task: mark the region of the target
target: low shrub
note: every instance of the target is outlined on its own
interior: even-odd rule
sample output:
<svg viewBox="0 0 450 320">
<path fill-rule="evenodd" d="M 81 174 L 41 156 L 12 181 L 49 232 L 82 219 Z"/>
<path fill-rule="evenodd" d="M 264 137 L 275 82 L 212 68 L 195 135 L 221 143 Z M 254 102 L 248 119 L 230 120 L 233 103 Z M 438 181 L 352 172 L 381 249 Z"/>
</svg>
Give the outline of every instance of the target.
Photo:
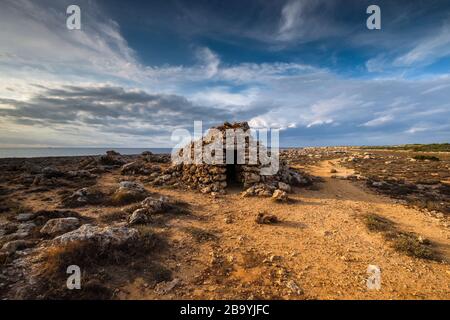
<svg viewBox="0 0 450 320">
<path fill-rule="evenodd" d="M 415 155 L 417 156 L 413 156 L 413 159 L 417 160 L 421 160 L 421 161 L 425 160 L 436 161 L 440 161 L 440 159 L 439 158 L 435 156 L 423 155 Z"/>
</svg>

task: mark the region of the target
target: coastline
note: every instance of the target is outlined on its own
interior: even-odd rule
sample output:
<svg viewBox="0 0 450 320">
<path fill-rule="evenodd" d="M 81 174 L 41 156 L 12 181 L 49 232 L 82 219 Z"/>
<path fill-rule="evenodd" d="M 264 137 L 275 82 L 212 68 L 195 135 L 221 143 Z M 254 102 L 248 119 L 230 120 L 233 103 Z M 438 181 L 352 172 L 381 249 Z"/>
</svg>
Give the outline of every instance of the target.
<svg viewBox="0 0 450 320">
<path fill-rule="evenodd" d="M 108 150 L 113 150 L 123 155 L 132 156 L 142 154 L 142 152 L 150 151 L 154 154 L 170 154 L 172 149 L 170 148 L 97 148 L 66 148 L 63 147 L 59 148 L 0 148 L 0 159 L 26 159 L 49 158 L 82 157 L 92 157 L 104 155 Z"/>
</svg>

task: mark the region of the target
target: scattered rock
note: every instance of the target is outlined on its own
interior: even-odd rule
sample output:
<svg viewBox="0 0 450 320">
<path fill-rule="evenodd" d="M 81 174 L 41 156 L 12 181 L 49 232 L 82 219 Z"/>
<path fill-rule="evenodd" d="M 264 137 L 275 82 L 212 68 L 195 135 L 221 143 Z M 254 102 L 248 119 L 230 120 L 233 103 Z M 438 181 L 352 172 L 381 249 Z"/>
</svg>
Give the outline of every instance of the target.
<svg viewBox="0 0 450 320">
<path fill-rule="evenodd" d="M 77 171 L 69 171 L 65 174 L 69 177 L 72 178 L 80 178 L 89 179 L 93 179 L 97 178 L 97 175 L 93 174 L 90 172 L 86 170 L 79 170 Z"/>
<path fill-rule="evenodd" d="M 147 223 L 151 221 L 151 215 L 161 213 L 173 213 L 177 214 L 188 213 L 188 209 L 184 208 L 184 204 L 179 203 L 175 201 L 171 201 L 168 197 L 161 196 L 158 198 L 152 197 L 148 197 L 141 202 L 139 208 L 135 209 L 129 219 L 129 224 L 140 224 Z"/>
<path fill-rule="evenodd" d="M 16 252 L 17 251 L 23 250 L 32 246 L 36 244 L 35 243 L 34 241 L 20 240 L 16 240 L 12 241 L 5 243 L 1 249 L 1 251 L 8 253 L 6 254 L 11 254 Z"/>
<path fill-rule="evenodd" d="M 116 245 L 120 245 L 125 243 L 131 240 L 138 240 L 138 232 L 136 229 L 123 226 L 119 227 L 107 226 L 109 227 L 102 227 L 96 226 L 89 224 L 85 224 L 79 228 L 59 236 L 52 240 L 52 244 L 65 244 L 77 241 L 88 242 L 94 242 L 100 246 L 105 246 L 111 244 Z"/>
<path fill-rule="evenodd" d="M 324 237 L 327 237 L 332 235 L 333 233 L 331 231 L 325 230 L 326 231 L 322 231 L 324 232 L 322 233 Z"/>
<path fill-rule="evenodd" d="M 133 161 L 122 166 L 121 170 L 121 174 L 124 175 L 148 175 L 153 172 L 153 173 L 157 173 L 161 170 L 159 166 L 154 165 L 154 166 L 150 165 L 144 160 L 140 159 L 142 160 L 139 160 Z"/>
<path fill-rule="evenodd" d="M 144 224 L 149 222 L 150 220 L 150 215 L 148 214 L 148 210 L 145 208 L 138 208 L 140 209 L 136 209 L 132 214 L 129 219 L 129 223 L 130 225 L 137 224 Z"/>
<path fill-rule="evenodd" d="M 200 190 L 200 192 L 205 194 L 206 193 L 210 193 L 211 191 L 211 186 L 207 186 L 203 188 Z"/>
<path fill-rule="evenodd" d="M 168 293 L 174 289 L 180 282 L 180 279 L 176 278 L 171 281 L 162 282 L 158 283 L 155 287 L 155 292 L 158 294 L 163 295 Z"/>
<path fill-rule="evenodd" d="M 265 261 L 273 263 L 274 262 L 278 262 L 282 260 L 282 257 L 278 255 L 270 255 L 266 261 L 265 259 Z"/>
<path fill-rule="evenodd" d="M 20 213 L 22 214 L 18 214 L 15 218 L 17 221 L 22 222 L 28 221 L 33 219 L 34 218 L 34 214 L 32 213 Z"/>
<path fill-rule="evenodd" d="M 46 167 L 42 169 L 41 172 L 45 178 L 49 178 L 60 177 L 64 175 L 61 171 L 55 168 L 51 167 Z"/>
<path fill-rule="evenodd" d="M 62 199 L 63 206 L 70 208 L 74 208 L 83 206 L 88 205 L 93 205 L 102 203 L 105 199 L 105 195 L 101 191 L 94 187 L 86 187 L 88 188 L 83 188 L 76 191 L 71 195 Z"/>
<path fill-rule="evenodd" d="M 259 212 L 257 216 L 256 221 L 259 224 L 273 224 L 279 222 L 278 218 L 275 215 L 269 214 L 265 212 Z"/>
<path fill-rule="evenodd" d="M 288 193 L 290 193 L 292 189 L 291 186 L 283 182 L 279 182 L 278 185 L 278 189 L 284 191 Z"/>
<path fill-rule="evenodd" d="M 303 290 L 292 280 L 289 280 L 286 285 L 294 294 L 301 295 L 303 294 Z"/>
<path fill-rule="evenodd" d="M 427 238 L 420 236 L 419 235 L 417 239 L 420 244 L 429 245 L 430 243 L 430 242 Z"/>
<path fill-rule="evenodd" d="M 272 199 L 279 202 L 284 202 L 288 200 L 288 196 L 286 192 L 279 189 L 275 190 L 272 196 Z"/>
<path fill-rule="evenodd" d="M 119 187 L 114 193 L 111 197 L 112 204 L 121 205 L 126 204 L 142 200 L 148 196 L 149 192 L 145 189 L 143 185 L 139 183 L 131 181 L 123 181 L 119 183 Z"/>
<path fill-rule="evenodd" d="M 29 222 L 24 222 L 19 224 L 18 227 L 17 232 L 22 233 L 30 233 L 35 227 L 36 229 L 36 224 L 33 222 L 27 221 Z"/>
<path fill-rule="evenodd" d="M 18 225 L 14 223 L 7 223 L 0 225 L 0 230 L 2 230 L 3 234 L 10 234 L 16 232 L 18 229 Z"/>
<path fill-rule="evenodd" d="M 67 218 L 61 218 L 51 219 L 47 221 L 47 222 L 42 229 L 41 227 L 40 233 L 48 235 L 53 236 L 59 235 L 73 230 L 78 228 L 80 225 L 80 220 L 74 217 L 69 217 Z"/>
<path fill-rule="evenodd" d="M 115 150 L 111 150 L 106 152 L 106 155 L 101 156 L 100 159 L 100 163 L 104 165 L 116 165 L 120 166 L 124 164 L 125 164 L 125 162 L 122 158 L 120 154 L 120 153 L 113 151 Z"/>
</svg>

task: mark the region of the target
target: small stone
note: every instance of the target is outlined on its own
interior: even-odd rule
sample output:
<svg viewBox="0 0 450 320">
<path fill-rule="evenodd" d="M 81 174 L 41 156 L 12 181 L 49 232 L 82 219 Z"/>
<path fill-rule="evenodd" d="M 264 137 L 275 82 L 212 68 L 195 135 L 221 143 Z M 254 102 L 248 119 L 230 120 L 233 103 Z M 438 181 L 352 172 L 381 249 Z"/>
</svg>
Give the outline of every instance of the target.
<svg viewBox="0 0 450 320">
<path fill-rule="evenodd" d="M 31 241 L 21 240 L 15 240 L 13 241 L 12 241 L 5 243 L 1 249 L 4 252 L 11 254 L 17 251 L 25 249 L 29 247 L 35 243 Z"/>
<path fill-rule="evenodd" d="M 141 208 L 136 210 L 132 213 L 132 214 L 129 219 L 129 223 L 130 225 L 137 224 L 144 224 L 148 222 L 149 222 L 149 218 L 148 211 L 146 208 Z"/>
<path fill-rule="evenodd" d="M 326 236 L 324 237 L 332 235 L 332 232 L 327 230 L 325 231 L 323 231 L 323 236 Z"/>
<path fill-rule="evenodd" d="M 47 222 L 40 231 L 43 234 L 45 234 L 53 236 L 65 233 L 76 229 L 80 226 L 80 220 L 74 217 L 68 217 L 66 218 L 61 218 L 51 219 L 47 221 Z"/>
<path fill-rule="evenodd" d="M 23 222 L 31 220 L 34 218 L 34 214 L 32 213 L 22 213 L 20 214 L 19 214 L 15 217 L 17 221 Z"/>
<path fill-rule="evenodd" d="M 282 259 L 282 257 L 278 255 L 272 255 L 269 257 L 269 261 L 272 262 L 281 261 Z"/>
<path fill-rule="evenodd" d="M 162 295 L 167 293 L 171 291 L 180 283 L 180 279 L 176 278 L 171 281 L 165 282 L 161 282 L 156 285 L 155 290 L 156 293 Z"/>
<path fill-rule="evenodd" d="M 286 285 L 294 294 L 301 295 L 303 294 L 303 290 L 292 280 L 289 280 Z"/>
<path fill-rule="evenodd" d="M 272 199 L 279 202 L 283 202 L 288 200 L 288 197 L 286 192 L 279 189 L 275 190 L 272 196 Z"/>
<path fill-rule="evenodd" d="M 283 191 L 288 193 L 291 192 L 291 188 L 288 184 L 281 182 L 278 183 L 278 188 Z"/>
<path fill-rule="evenodd" d="M 120 245 L 128 242 L 129 241 L 133 241 L 138 239 L 138 232 L 136 229 L 123 226 L 115 227 L 110 226 L 106 227 L 101 227 L 88 224 L 84 224 L 79 228 L 59 236 L 52 240 L 52 244 L 65 244 L 75 242 L 92 242 L 97 244 L 101 247 L 111 244 Z"/>
<path fill-rule="evenodd" d="M 420 244 L 424 244 L 426 245 L 430 244 L 430 241 L 424 237 L 420 236 L 417 238 L 417 239 Z"/>
<path fill-rule="evenodd" d="M 209 193 L 211 192 L 211 188 L 212 187 L 208 186 L 203 188 L 199 191 L 202 193 L 207 194 L 205 193 Z"/>
<path fill-rule="evenodd" d="M 257 216 L 256 221 L 259 224 L 271 224 L 279 222 L 278 218 L 274 215 L 269 214 L 264 212 L 259 212 Z"/>
<path fill-rule="evenodd" d="M 17 233 L 30 233 L 36 226 L 36 224 L 32 222 L 25 222 L 18 225 Z"/>
</svg>

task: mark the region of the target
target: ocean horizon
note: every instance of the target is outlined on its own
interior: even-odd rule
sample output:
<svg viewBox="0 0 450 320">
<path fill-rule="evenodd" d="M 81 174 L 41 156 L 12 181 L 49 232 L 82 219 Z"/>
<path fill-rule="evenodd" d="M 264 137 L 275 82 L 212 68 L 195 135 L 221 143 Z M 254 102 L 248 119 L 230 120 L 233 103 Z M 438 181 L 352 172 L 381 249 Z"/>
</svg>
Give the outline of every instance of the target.
<svg viewBox="0 0 450 320">
<path fill-rule="evenodd" d="M 131 155 L 140 154 L 145 151 L 149 151 L 156 154 L 171 153 L 172 149 L 170 148 L 102 148 L 90 147 L 86 148 L 76 147 L 57 147 L 41 148 L 35 147 L 37 148 L 0 148 L 0 158 L 26 158 L 49 157 L 83 156 L 95 156 L 105 154 L 109 150 L 113 150 L 124 155 Z"/>
<path fill-rule="evenodd" d="M 96 156 L 105 154 L 106 151 L 113 150 L 124 155 L 133 155 L 140 154 L 145 151 L 149 151 L 155 154 L 169 154 L 172 152 L 172 148 L 116 148 L 106 147 L 102 148 L 98 147 L 88 147 L 84 148 L 80 147 L 30 147 L 28 148 L 0 148 L 0 159 L 5 158 L 28 158 L 51 157 L 83 156 Z M 301 147 L 280 147 L 280 151 L 293 148 L 303 148 Z"/>
</svg>

